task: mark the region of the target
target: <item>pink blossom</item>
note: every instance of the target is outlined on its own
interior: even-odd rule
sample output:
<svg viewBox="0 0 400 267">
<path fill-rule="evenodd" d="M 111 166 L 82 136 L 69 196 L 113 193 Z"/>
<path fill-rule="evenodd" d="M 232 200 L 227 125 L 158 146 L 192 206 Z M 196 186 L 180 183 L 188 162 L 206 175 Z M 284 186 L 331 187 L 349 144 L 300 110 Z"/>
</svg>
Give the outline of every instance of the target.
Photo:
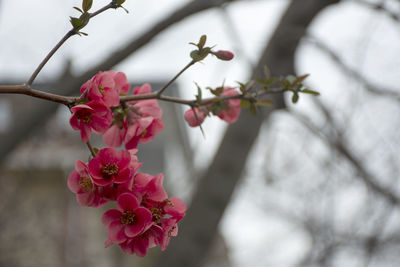
<svg viewBox="0 0 400 267">
<path fill-rule="evenodd" d="M 110 72 L 113 74 L 113 78 L 115 83 L 115 88 L 119 95 L 124 95 L 128 94 L 130 87 L 130 85 L 127 80 L 126 74 L 122 72 L 118 72 L 116 73 L 112 70 L 108 72 Z"/>
<path fill-rule="evenodd" d="M 157 225 L 152 224 L 149 229 L 140 235 L 130 239 L 120 244 L 121 249 L 127 254 L 135 254 L 140 257 L 144 257 L 147 254 L 148 248 L 151 248 L 161 244 L 163 240 L 164 234 L 163 228 Z"/>
<path fill-rule="evenodd" d="M 70 121 L 72 128 L 76 130 L 80 130 L 81 134 L 81 138 L 83 142 L 87 142 L 89 139 L 92 131 L 101 134 L 105 132 L 109 127 L 112 121 L 112 117 L 111 110 L 100 101 L 92 101 L 86 104 L 79 104 L 71 108 L 72 114 Z"/>
<path fill-rule="evenodd" d="M 136 120 L 132 123 L 128 123 L 128 127 L 125 136 L 124 140 L 126 149 L 133 149 L 137 147 L 139 143 L 144 144 L 148 143 L 154 139 L 157 134 L 163 130 L 164 126 L 164 122 L 160 119 L 152 117 L 143 117 Z"/>
<path fill-rule="evenodd" d="M 81 94 L 84 94 L 86 99 L 93 100 L 102 100 L 107 107 L 115 106 L 119 106 L 119 92 L 116 87 L 116 83 L 113 77 L 117 74 L 113 71 L 108 71 L 104 72 L 100 72 L 97 74 L 84 84 L 82 85 L 81 89 Z M 118 87 L 122 87 L 125 89 L 119 88 L 119 90 L 126 90 L 126 85 L 125 85 L 123 77 L 119 77 L 122 75 L 118 75 L 117 79 L 118 83 Z M 128 88 L 129 91 L 129 85 Z"/>
<path fill-rule="evenodd" d="M 134 187 L 134 183 L 135 179 L 129 179 L 127 182 L 120 184 L 113 183 L 113 184 L 108 185 L 103 188 L 103 195 L 107 200 L 114 201 L 118 198 L 119 195 L 123 193 L 130 192 L 132 193 L 132 188 Z M 137 149 L 132 149 L 134 150 L 128 150 L 129 153 L 131 157 L 131 161 L 129 165 L 131 175 L 135 174 L 142 164 L 138 162 L 138 158 L 136 156 Z M 140 199 L 141 199 L 141 194 L 135 191 L 136 196 Z"/>
<path fill-rule="evenodd" d="M 69 175 L 68 180 L 68 186 L 71 191 L 76 194 L 76 198 L 78 203 L 82 206 L 99 207 L 103 205 L 107 202 L 102 195 L 102 189 L 94 184 L 89 174 L 88 166 L 83 162 L 78 159 L 75 164 L 75 170 Z"/>
<path fill-rule="evenodd" d="M 220 50 L 216 52 L 212 52 L 217 58 L 221 60 L 228 61 L 232 60 L 234 58 L 234 54 L 230 51 L 224 50 Z"/>
<path fill-rule="evenodd" d="M 89 171 L 94 183 L 100 186 L 106 186 L 115 183 L 121 184 L 127 182 L 132 178 L 130 165 L 131 161 L 130 153 L 125 150 L 117 151 L 113 148 L 105 148 L 100 150 L 97 154 L 95 158 L 91 159 L 89 163 Z"/>
<path fill-rule="evenodd" d="M 161 119 L 162 115 L 162 111 L 158 104 L 157 100 L 153 99 L 146 100 L 132 101 L 127 102 L 128 107 L 127 114 L 127 128 L 126 133 L 124 139 L 126 149 L 131 149 L 136 148 L 139 143 L 144 144 L 148 143 L 153 140 L 158 133 L 162 131 L 164 127 L 164 123 Z M 133 93 L 135 95 L 147 94 L 151 93 L 151 86 L 148 84 L 143 84 L 142 86 L 134 88 Z"/>
<path fill-rule="evenodd" d="M 109 147 L 119 147 L 121 146 L 124 139 L 124 137 L 126 133 L 126 127 L 123 123 L 120 127 L 117 123 L 113 125 L 102 135 L 104 143 Z"/>
<path fill-rule="evenodd" d="M 218 115 L 218 117 L 227 122 L 230 123 L 236 122 L 240 114 L 241 108 L 239 99 L 228 99 L 230 100 L 226 100 L 227 106 L 227 108 L 221 111 Z M 220 95 L 225 96 L 233 96 L 238 95 L 238 92 L 233 88 L 228 87 L 224 87 L 224 92 Z"/>
<path fill-rule="evenodd" d="M 207 112 L 202 108 L 195 107 L 186 111 L 184 117 L 187 122 L 188 122 L 189 126 L 194 127 L 198 126 L 203 123 L 207 115 Z M 197 119 L 196 117 L 197 115 Z"/>
<path fill-rule="evenodd" d="M 152 216 L 150 211 L 147 209 L 139 206 L 139 202 L 133 194 L 129 193 L 123 193 L 117 198 L 118 209 L 112 209 L 105 212 L 102 218 L 102 221 L 105 226 L 108 227 L 108 239 L 111 243 L 115 243 L 119 244 L 124 242 L 131 238 L 139 235 L 148 229 L 152 224 L 151 220 Z"/>
<path fill-rule="evenodd" d="M 175 222 L 179 222 L 185 215 L 187 208 L 185 204 L 180 198 L 179 198 L 174 197 L 170 198 L 165 201 L 165 205 L 163 207 L 164 212 L 169 215 L 177 221 Z"/>
<path fill-rule="evenodd" d="M 162 185 L 164 177 L 162 173 L 158 174 L 157 176 L 153 176 L 149 174 L 143 173 L 137 173 L 134 177 L 134 181 L 133 185 L 132 190 L 147 200 L 159 202 L 166 200 L 168 198 L 167 194 Z"/>
</svg>

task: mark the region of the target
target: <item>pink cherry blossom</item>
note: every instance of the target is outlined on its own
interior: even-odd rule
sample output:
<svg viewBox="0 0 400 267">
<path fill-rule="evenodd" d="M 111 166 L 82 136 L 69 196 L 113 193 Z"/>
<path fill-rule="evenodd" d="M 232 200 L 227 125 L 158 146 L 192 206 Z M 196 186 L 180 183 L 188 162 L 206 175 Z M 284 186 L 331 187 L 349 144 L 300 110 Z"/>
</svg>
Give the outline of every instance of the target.
<svg viewBox="0 0 400 267">
<path fill-rule="evenodd" d="M 164 126 L 164 122 L 160 119 L 152 117 L 143 117 L 145 118 L 140 118 L 131 123 L 132 124 L 128 123 L 128 127 L 125 136 L 124 140 L 126 149 L 133 149 L 137 147 L 139 143 L 144 144 L 148 143 L 154 139 L 157 134 L 163 130 Z"/>
<path fill-rule="evenodd" d="M 124 139 L 126 149 L 132 149 L 137 147 L 139 143 L 144 144 L 148 143 L 153 140 L 158 133 L 162 131 L 164 127 L 164 123 L 161 119 L 162 115 L 162 111 L 155 99 L 146 100 L 132 101 L 127 102 L 128 107 L 127 116 L 127 128 L 126 133 Z M 143 84 L 142 86 L 134 88 L 133 93 L 135 95 L 147 94 L 151 93 L 151 86 L 148 84 Z"/>
<path fill-rule="evenodd" d="M 93 77 L 88 81 L 82 85 L 81 89 L 81 94 L 85 96 L 88 100 L 102 100 L 107 107 L 115 106 L 119 106 L 119 94 L 120 94 L 119 90 L 129 91 L 129 84 L 128 86 L 128 90 L 126 90 L 126 86 L 125 84 L 124 77 L 120 77 L 120 73 L 117 78 L 118 84 L 118 90 L 116 87 L 116 83 L 113 77 L 117 74 L 113 71 L 107 71 L 105 72 L 100 72 Z"/>
<path fill-rule="evenodd" d="M 153 224 L 150 228 L 140 235 L 130 239 L 120 244 L 121 249 L 127 254 L 135 254 L 140 257 L 144 257 L 147 254 L 148 248 L 151 248 L 161 244 L 163 241 L 164 235 L 164 231 L 162 227 Z"/>
<path fill-rule="evenodd" d="M 78 203 L 82 206 L 99 207 L 103 205 L 107 202 L 103 197 L 102 193 L 102 189 L 94 184 L 89 174 L 88 166 L 83 162 L 78 159 L 75 164 L 75 170 L 69 175 L 68 180 L 68 186 L 71 191 L 76 194 L 76 198 Z"/>
<path fill-rule="evenodd" d="M 124 95 L 128 94 L 130 87 L 130 85 L 127 80 L 125 73 L 121 72 L 119 72 L 115 73 L 115 72 L 111 70 L 107 72 L 110 72 L 113 76 L 113 77 L 115 84 L 115 88 L 119 95 Z"/>
<path fill-rule="evenodd" d="M 240 103 L 240 99 L 228 99 L 230 100 L 226 100 L 227 106 L 227 108 L 221 111 L 218 115 L 218 117 L 227 122 L 230 123 L 236 122 L 240 114 L 241 108 Z M 220 95 L 225 96 L 233 96 L 238 95 L 238 92 L 233 88 L 228 87 L 224 87 L 224 92 Z"/>
<path fill-rule="evenodd" d="M 117 124 L 112 125 L 106 132 L 102 135 L 104 143 L 109 147 L 119 147 L 122 145 L 126 131 L 126 127 L 125 125 L 121 123 L 121 126 Z"/>
<path fill-rule="evenodd" d="M 92 101 L 86 104 L 79 104 L 71 108 L 72 114 L 70 121 L 72 128 L 76 130 L 80 130 L 81 134 L 81 138 L 83 142 L 87 142 L 89 139 L 92 131 L 101 134 L 105 132 L 109 127 L 112 121 L 112 115 L 111 110 L 100 101 Z"/>
<path fill-rule="evenodd" d="M 165 190 L 162 185 L 164 177 L 162 173 L 158 174 L 157 176 L 153 176 L 149 174 L 143 173 L 137 173 L 134 177 L 134 181 L 133 185 L 132 190 L 147 200 L 159 202 L 166 200 L 168 196 Z"/>
<path fill-rule="evenodd" d="M 132 177 L 130 165 L 131 161 L 130 153 L 125 150 L 117 151 L 113 148 L 105 148 L 100 150 L 97 154 L 95 158 L 91 159 L 89 163 L 89 171 L 94 183 L 100 186 L 106 186 L 115 183 L 121 184 L 129 181 Z"/>
<path fill-rule="evenodd" d="M 194 127 L 198 126 L 203 123 L 207 115 L 207 112 L 202 108 L 195 107 L 186 111 L 184 117 L 187 122 L 188 122 L 189 126 Z M 197 115 L 197 119 L 196 117 Z"/>
<path fill-rule="evenodd" d="M 105 226 L 108 227 L 108 239 L 111 243 L 115 243 L 119 244 L 124 242 L 131 238 L 139 235 L 151 227 L 152 223 L 151 219 L 152 217 L 151 212 L 147 209 L 139 206 L 139 202 L 133 194 L 129 193 L 123 193 L 117 198 L 118 209 L 112 209 L 105 212 L 102 218 L 102 221 Z"/>
</svg>

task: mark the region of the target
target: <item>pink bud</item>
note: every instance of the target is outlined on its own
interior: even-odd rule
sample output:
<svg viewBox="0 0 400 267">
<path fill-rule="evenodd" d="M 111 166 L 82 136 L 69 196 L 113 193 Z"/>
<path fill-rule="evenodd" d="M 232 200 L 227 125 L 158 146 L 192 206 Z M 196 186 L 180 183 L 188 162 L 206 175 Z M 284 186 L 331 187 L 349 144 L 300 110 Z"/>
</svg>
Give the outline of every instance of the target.
<svg viewBox="0 0 400 267">
<path fill-rule="evenodd" d="M 218 59 L 226 61 L 229 61 L 233 59 L 234 55 L 231 51 L 224 50 L 220 50 L 216 52 L 213 52 L 213 53 Z"/>
</svg>

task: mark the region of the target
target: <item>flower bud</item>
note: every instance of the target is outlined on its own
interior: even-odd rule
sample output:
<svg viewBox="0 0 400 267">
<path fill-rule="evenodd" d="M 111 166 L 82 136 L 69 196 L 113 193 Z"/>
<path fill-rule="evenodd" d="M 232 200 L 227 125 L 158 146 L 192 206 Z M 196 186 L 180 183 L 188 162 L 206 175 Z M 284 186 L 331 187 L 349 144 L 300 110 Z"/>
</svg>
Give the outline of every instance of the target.
<svg viewBox="0 0 400 267">
<path fill-rule="evenodd" d="M 218 59 L 226 61 L 229 61 L 233 59 L 234 55 L 232 52 L 225 50 L 220 50 L 216 52 L 212 52 Z"/>
</svg>

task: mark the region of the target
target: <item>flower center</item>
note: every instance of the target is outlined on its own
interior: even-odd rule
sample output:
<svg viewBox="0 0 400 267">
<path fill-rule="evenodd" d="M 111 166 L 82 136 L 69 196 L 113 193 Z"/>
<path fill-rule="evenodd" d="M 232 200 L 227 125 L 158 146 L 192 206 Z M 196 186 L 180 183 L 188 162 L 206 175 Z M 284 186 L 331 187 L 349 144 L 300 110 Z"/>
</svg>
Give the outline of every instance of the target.
<svg viewBox="0 0 400 267">
<path fill-rule="evenodd" d="M 151 207 L 149 208 L 152 214 L 152 221 L 153 221 L 159 224 L 160 223 L 161 223 L 162 216 L 163 214 L 163 210 L 161 208 Z"/>
<path fill-rule="evenodd" d="M 131 225 L 135 224 L 137 220 L 135 214 L 131 211 L 127 210 L 129 211 L 124 211 L 120 219 L 121 224 L 127 225 Z"/>
<path fill-rule="evenodd" d="M 101 84 L 98 88 L 101 94 L 104 95 L 105 93 L 105 92 L 104 88 Z"/>
<path fill-rule="evenodd" d="M 88 177 L 81 177 L 81 178 L 78 183 L 79 183 L 79 185 L 83 191 L 84 192 L 86 192 L 92 189 L 93 185 L 91 179 Z"/>
<path fill-rule="evenodd" d="M 102 166 L 101 171 L 103 178 L 108 179 L 109 179 L 113 176 L 118 174 L 118 166 L 114 163 L 107 163 L 107 164 Z"/>
<path fill-rule="evenodd" d="M 81 110 L 83 111 L 78 112 L 77 117 L 81 122 L 85 123 L 89 123 L 91 120 L 91 118 L 92 114 L 86 110 Z"/>
</svg>

